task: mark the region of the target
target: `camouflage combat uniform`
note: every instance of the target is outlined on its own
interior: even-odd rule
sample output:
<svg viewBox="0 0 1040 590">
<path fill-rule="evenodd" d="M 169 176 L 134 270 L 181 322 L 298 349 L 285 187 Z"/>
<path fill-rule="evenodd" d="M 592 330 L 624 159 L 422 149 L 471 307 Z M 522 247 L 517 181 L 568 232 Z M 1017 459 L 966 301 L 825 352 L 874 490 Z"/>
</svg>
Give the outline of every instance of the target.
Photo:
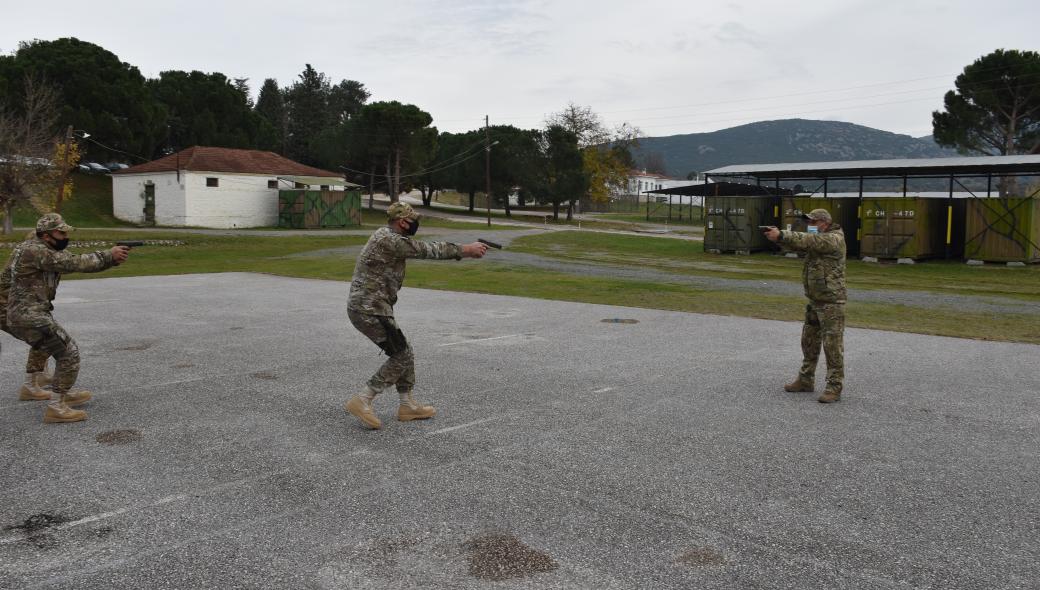
<svg viewBox="0 0 1040 590">
<path fill-rule="evenodd" d="M 0 329 L 11 334 L 8 328 L 6 311 L 12 279 L 12 264 L 21 246 L 20 244 L 13 249 L 6 265 L 0 275 Z M 29 353 L 26 368 L 27 375 L 45 372 L 47 361 L 50 355 L 37 347 L 31 347 Z M 33 231 L 26 237 L 27 241 L 35 236 Z"/>
<path fill-rule="evenodd" d="M 56 363 L 53 391 L 60 396 L 68 392 L 77 379 L 80 365 L 79 350 L 69 334 L 52 318 L 53 302 L 62 272 L 98 272 L 112 267 L 114 262 L 110 251 L 100 251 L 79 255 L 53 249 L 40 238 L 34 235 L 16 247 L 9 265 L 9 273 L 4 283 L 9 285 L 6 323 L 8 332 L 40 352 L 36 355 L 31 354 L 27 372 L 43 371 L 43 364 L 38 360 L 46 361 L 47 356 L 54 356 Z"/>
<path fill-rule="evenodd" d="M 411 392 L 415 382 L 413 352 L 393 317 L 393 306 L 397 300 L 397 294 L 404 280 L 406 260 L 410 258 L 445 259 L 461 259 L 462 251 L 459 245 L 446 242 L 421 242 L 397 233 L 387 227 L 382 227 L 373 234 L 357 259 L 349 294 L 348 316 L 354 327 L 379 346 L 389 357 L 367 383 L 371 391 L 377 393 L 394 384 L 400 393 Z"/>
<path fill-rule="evenodd" d="M 806 253 L 803 275 L 804 292 L 810 302 L 807 306 L 801 341 L 803 353 L 803 361 L 798 378 L 805 384 L 813 384 L 821 346 L 825 354 L 827 366 L 826 391 L 840 396 L 844 381 L 843 338 L 845 322 L 845 306 L 847 298 L 845 275 L 846 259 L 846 245 L 843 230 L 836 224 L 830 226 L 826 232 L 816 234 L 781 230 L 779 243 L 787 249 Z"/>
</svg>

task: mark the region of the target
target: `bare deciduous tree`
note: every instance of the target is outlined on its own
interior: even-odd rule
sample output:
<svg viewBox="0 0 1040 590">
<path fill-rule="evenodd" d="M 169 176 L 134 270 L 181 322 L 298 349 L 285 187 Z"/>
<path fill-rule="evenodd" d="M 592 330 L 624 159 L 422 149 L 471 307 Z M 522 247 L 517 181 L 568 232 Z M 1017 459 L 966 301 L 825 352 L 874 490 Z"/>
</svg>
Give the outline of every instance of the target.
<svg viewBox="0 0 1040 590">
<path fill-rule="evenodd" d="M 3 234 L 10 234 L 13 228 L 12 215 L 14 207 L 20 203 L 29 202 L 56 185 L 55 169 L 50 160 L 55 148 L 55 126 L 57 122 L 59 98 L 57 90 L 35 75 L 26 75 L 21 104 L 0 104 L 0 208 L 3 212 Z"/>
</svg>

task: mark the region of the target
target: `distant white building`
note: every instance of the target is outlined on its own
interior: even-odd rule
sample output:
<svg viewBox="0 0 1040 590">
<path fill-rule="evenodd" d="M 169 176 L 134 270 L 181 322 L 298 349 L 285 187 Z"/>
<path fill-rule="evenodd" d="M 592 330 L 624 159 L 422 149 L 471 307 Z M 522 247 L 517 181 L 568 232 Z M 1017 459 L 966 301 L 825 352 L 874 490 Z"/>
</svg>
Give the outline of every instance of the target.
<svg viewBox="0 0 1040 590">
<path fill-rule="evenodd" d="M 275 226 L 278 222 L 278 192 L 280 188 L 299 188 L 308 187 L 338 190 L 348 185 L 340 174 L 304 165 L 271 152 L 264 151 L 196 146 L 144 164 L 113 172 L 113 211 L 116 218 L 133 223 L 166 226 L 191 226 L 213 228 L 237 228 Z"/>
<path fill-rule="evenodd" d="M 638 195 L 641 202 L 645 202 L 648 198 L 652 201 L 658 197 L 654 195 L 647 195 L 647 191 L 667 189 L 698 184 L 703 184 L 704 180 L 691 180 L 677 179 L 664 175 L 648 172 L 644 170 L 632 170 L 629 175 L 625 193 L 627 196 Z"/>
</svg>

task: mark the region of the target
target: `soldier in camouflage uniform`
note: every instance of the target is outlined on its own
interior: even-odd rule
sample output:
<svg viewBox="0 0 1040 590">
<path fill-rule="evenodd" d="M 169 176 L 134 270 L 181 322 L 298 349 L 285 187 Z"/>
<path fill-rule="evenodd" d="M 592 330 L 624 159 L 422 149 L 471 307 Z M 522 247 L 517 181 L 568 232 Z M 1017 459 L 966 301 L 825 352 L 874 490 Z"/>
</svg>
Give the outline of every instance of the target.
<svg viewBox="0 0 1040 590">
<path fill-rule="evenodd" d="M 52 376 L 47 374 L 46 369 L 49 354 L 35 347 L 30 349 L 27 362 L 27 371 L 25 381 L 19 390 L 19 399 L 23 401 L 51 400 L 51 392 L 42 388 L 51 384 Z M 19 248 L 15 246 L 4 269 L 0 274 L 0 329 L 9 333 L 6 314 L 7 304 L 11 283 L 11 273 L 12 263 Z M 31 239 L 36 233 L 31 230 L 25 239 Z"/>
<path fill-rule="evenodd" d="M 348 316 L 354 327 L 380 347 L 389 357 L 368 382 L 365 390 L 349 399 L 344 408 L 371 429 L 379 429 L 382 423 L 372 410 L 372 400 L 387 387 L 396 386 L 400 399 L 397 417 L 402 421 L 431 418 L 436 412 L 433 407 L 420 404 L 412 395 L 415 378 L 413 352 L 393 317 L 393 306 L 397 300 L 397 293 L 404 281 L 406 260 L 410 258 L 459 259 L 464 257 L 482 258 L 488 246 L 478 242 L 462 245 L 446 242 L 423 242 L 412 239 L 419 226 L 419 215 L 408 203 L 392 203 L 387 210 L 388 225 L 376 230 L 358 256 L 349 293 Z"/>
<path fill-rule="evenodd" d="M 74 422 L 86 419 L 86 412 L 70 407 L 85 403 L 93 396 L 87 391 L 69 392 L 78 375 L 80 359 L 76 344 L 62 327 L 52 318 L 53 302 L 62 272 L 99 272 L 125 261 L 129 254 L 129 247 L 117 246 L 107 250 L 75 255 L 63 251 L 68 244 L 68 234 L 73 228 L 66 224 L 59 214 L 51 213 L 41 217 L 37 223 L 35 235 L 17 246 L 10 263 L 9 294 L 7 309 L 7 331 L 35 349 L 56 359 L 56 370 L 52 388 L 58 399 L 47 406 L 44 416 L 44 423 Z M 31 356 L 27 372 L 42 370 L 42 366 L 31 364 L 42 355 Z"/>
<path fill-rule="evenodd" d="M 844 356 L 843 339 L 847 293 L 845 280 L 846 248 L 844 234 L 839 225 L 833 224 L 830 213 L 823 209 L 815 209 L 803 216 L 809 223 L 808 232 L 781 231 L 774 227 L 765 232 L 766 237 L 789 250 L 806 253 L 803 275 L 805 295 L 811 301 L 806 307 L 806 315 L 802 333 L 803 362 L 797 379 L 783 388 L 790 392 L 812 392 L 815 384 L 815 373 L 822 344 L 826 359 L 827 373 L 825 392 L 817 399 L 822 403 L 838 402 L 843 389 L 844 371 Z"/>
</svg>

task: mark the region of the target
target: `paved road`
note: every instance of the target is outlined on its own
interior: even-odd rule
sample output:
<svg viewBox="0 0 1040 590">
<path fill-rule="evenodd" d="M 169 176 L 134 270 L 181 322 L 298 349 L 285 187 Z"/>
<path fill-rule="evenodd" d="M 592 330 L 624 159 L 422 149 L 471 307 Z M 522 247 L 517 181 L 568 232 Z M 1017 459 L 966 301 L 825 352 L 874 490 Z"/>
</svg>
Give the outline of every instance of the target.
<svg viewBox="0 0 1040 590">
<path fill-rule="evenodd" d="M 26 348 L 3 334 L 0 415 L 0 587 L 5 588 L 939 588 L 1035 588 L 1040 575 L 1040 395 L 1036 367 L 1040 347 L 849 329 L 847 395 L 839 405 L 817 405 L 812 396 L 778 391 L 797 366 L 799 324 L 405 288 L 398 306 L 399 319 L 417 351 L 420 395 L 441 411 L 425 423 L 392 422 L 393 394 L 376 400 L 386 430 L 365 432 L 339 407 L 381 361 L 377 349 L 352 331 L 344 317 L 345 284 L 244 274 L 82 280 L 63 283 L 56 311 L 84 352 L 81 382 L 98 392 L 86 423 L 44 426 L 41 405 L 14 399 Z"/>
</svg>

